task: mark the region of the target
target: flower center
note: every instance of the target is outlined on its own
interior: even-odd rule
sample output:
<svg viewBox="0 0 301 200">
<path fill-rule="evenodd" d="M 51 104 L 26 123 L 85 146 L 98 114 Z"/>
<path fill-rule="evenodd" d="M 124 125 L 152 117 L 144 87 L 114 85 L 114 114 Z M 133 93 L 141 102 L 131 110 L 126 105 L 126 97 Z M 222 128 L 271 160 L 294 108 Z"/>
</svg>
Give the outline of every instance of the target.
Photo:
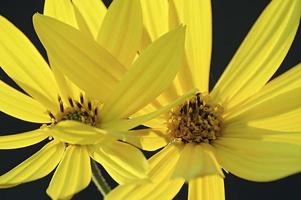
<svg viewBox="0 0 301 200">
<path fill-rule="evenodd" d="M 199 93 L 198 93 L 186 102 L 170 111 L 169 115 L 169 119 L 167 124 L 168 132 L 174 139 L 179 140 L 185 143 L 210 143 L 214 140 L 221 135 L 223 121 L 222 117 L 223 109 L 220 105 L 209 104 L 207 99 Z"/>
<path fill-rule="evenodd" d="M 58 99 L 60 111 L 58 114 L 54 115 L 50 112 L 49 111 L 49 116 L 50 116 L 52 120 L 52 124 L 55 124 L 61 121 L 68 120 L 72 120 L 81 122 L 95 127 L 98 121 L 98 108 L 92 104 L 90 100 L 85 100 L 85 99 L 81 93 L 79 101 L 69 98 L 68 97 L 69 104 L 70 105 L 66 106 L 59 95 Z"/>
</svg>

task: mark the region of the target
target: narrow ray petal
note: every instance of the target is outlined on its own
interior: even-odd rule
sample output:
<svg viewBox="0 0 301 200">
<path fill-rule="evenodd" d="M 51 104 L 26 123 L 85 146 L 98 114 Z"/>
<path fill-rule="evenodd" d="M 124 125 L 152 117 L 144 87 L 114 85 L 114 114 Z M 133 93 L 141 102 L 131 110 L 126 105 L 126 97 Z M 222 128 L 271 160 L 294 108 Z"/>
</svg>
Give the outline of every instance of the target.
<svg viewBox="0 0 301 200">
<path fill-rule="evenodd" d="M 26 121 L 38 123 L 48 123 L 50 122 L 50 118 L 47 114 L 47 109 L 38 102 L 30 97 L 16 90 L 4 83 L 4 82 L 0 81 L 0 110 L 5 113 L 12 116 Z"/>
<path fill-rule="evenodd" d="M 223 177 L 223 172 L 222 172 L 220 167 L 216 160 L 215 156 L 211 149 L 209 145 L 205 144 L 195 144 L 189 143 L 184 145 L 185 146 L 183 150 L 181 151 L 181 155 L 177 164 L 174 172 L 172 176 L 174 178 L 183 177 L 187 181 L 189 181 L 200 176 L 218 174 Z"/>
<path fill-rule="evenodd" d="M 233 128 L 224 133 L 226 137 L 220 138 L 213 143 L 218 160 L 220 162 L 224 169 L 240 177 L 248 180 L 264 182 L 267 181 L 272 181 L 297 173 L 301 171 L 301 150 L 300 141 L 297 145 L 293 143 L 282 139 L 282 134 L 273 132 L 266 130 L 254 129 L 237 129 Z M 300 133 L 299 135 L 299 142 L 300 140 Z"/>
<path fill-rule="evenodd" d="M 105 48 L 121 62 L 124 66 L 129 67 L 133 61 L 139 48 L 141 40 L 143 27 L 142 22 L 142 16 L 141 11 L 140 0 L 114 0 L 111 4 L 104 19 L 98 34 L 97 40 L 99 44 Z"/>
<path fill-rule="evenodd" d="M 82 190 L 88 186 L 91 180 L 91 168 L 89 155 L 86 147 L 76 146 L 68 146 L 60 163 L 54 174 L 47 190 L 47 194 L 53 199 L 69 199 L 75 194 Z"/>
<path fill-rule="evenodd" d="M 90 30 L 86 30 L 90 32 L 94 39 L 96 39 L 98 35 L 99 31 L 107 10 L 105 6 L 102 1 L 96 0 L 90 0 L 86 1 L 78 0 L 71 0 L 74 5 L 78 10 L 88 27 L 86 27 Z M 82 31 L 84 30 L 79 29 Z"/>
<path fill-rule="evenodd" d="M 131 129 L 136 127 L 139 125 L 143 124 L 148 121 L 157 117 L 161 118 L 161 115 L 167 112 L 174 107 L 181 104 L 182 103 L 187 99 L 188 99 L 195 94 L 197 90 L 191 90 L 191 91 L 180 97 L 166 106 L 162 107 L 155 111 L 148 114 L 136 117 L 134 117 L 130 119 L 124 119 L 106 122 L 102 122 L 101 127 L 105 129 L 117 130 L 121 130 L 122 131 Z"/>
<path fill-rule="evenodd" d="M 176 163 L 179 158 L 179 148 L 182 148 L 174 145 L 169 145 L 150 158 L 149 162 L 151 166 L 151 170 L 149 174 L 151 182 L 143 184 L 121 185 L 117 187 L 108 194 L 105 198 L 107 200 L 139 200 L 143 199 L 145 200 L 168 199 L 172 199 L 179 191 L 184 183 L 184 179 L 179 179 L 169 180 L 172 173 Z"/>
<path fill-rule="evenodd" d="M 173 26 L 181 24 L 181 23 L 187 25 L 186 40 L 185 44 L 187 61 L 190 68 L 190 75 L 193 80 L 194 86 L 198 88 L 202 92 L 208 92 L 209 78 L 210 65 L 211 59 L 212 37 L 212 27 L 211 0 L 195 1 L 172 0 L 170 3 L 170 14 L 173 8 L 175 8 L 177 16 L 176 15 L 177 20 L 170 17 L 170 24 L 173 20 L 174 25 Z"/>
<path fill-rule="evenodd" d="M 192 180 L 189 182 L 188 199 L 189 200 L 195 200 L 199 199 L 204 200 L 224 200 L 225 198 L 224 183 L 223 178 L 217 175 L 212 175 L 214 176 L 207 176 Z"/>
<path fill-rule="evenodd" d="M 168 3 L 167 1 L 157 0 L 141 0 L 141 4 L 143 16 L 143 23 L 145 27 L 147 32 L 149 35 L 151 40 L 154 40 L 166 33 L 169 29 L 168 24 Z"/>
<path fill-rule="evenodd" d="M 165 89 L 170 85 L 180 67 L 183 55 L 183 49 L 185 33 L 185 28 L 182 27 L 168 33 L 150 45 L 139 57 L 117 86 L 116 89 L 112 95 L 104 104 L 103 111 L 103 122 L 107 122 L 116 119 L 125 118 L 134 113 L 152 101 Z"/>
<path fill-rule="evenodd" d="M 45 176 L 49 174 L 57 165 L 60 161 L 62 157 L 65 148 L 64 144 L 53 141 L 44 146 L 42 149 L 29 158 L 19 165 L 0 177 L 0 188 L 5 188 L 12 187 L 19 184 L 36 180 Z"/>
<path fill-rule="evenodd" d="M 1 39 L 0 44 L 0 55 L 1 53 L 0 65 L 7 74 L 23 89 L 35 99 L 37 100 L 50 110 L 55 110 L 56 105 L 55 104 L 57 98 L 58 92 L 57 85 L 54 78 L 52 73 L 49 67 L 42 57 L 26 36 L 5 18 L 0 16 L 0 27 L 1 25 L 0 36 Z"/>
<path fill-rule="evenodd" d="M 73 5 L 71 0 L 45 0 L 43 14 L 57 19 L 76 28 L 77 28 L 77 24 L 74 11 Z"/>
<path fill-rule="evenodd" d="M 17 134 L 2 136 L 0 136 L 0 149 L 14 149 L 21 148 L 33 145 L 42 141 L 48 137 L 49 137 L 49 133 L 48 133 L 42 129 L 37 129 L 37 130 L 21 133 Z"/>
<path fill-rule="evenodd" d="M 46 48 L 48 53 L 56 60 L 52 60 L 56 66 L 61 67 L 60 70 L 66 74 L 69 78 L 90 96 L 98 100 L 103 101 L 110 94 L 117 82 L 125 72 L 125 68 L 109 53 L 90 38 L 77 30 L 52 18 L 43 15 L 35 14 L 34 17 L 34 25 L 39 37 Z"/>
<path fill-rule="evenodd" d="M 73 121 L 67 121 L 67 120 L 59 123 L 54 126 L 47 128 L 47 132 L 57 140 L 71 144 L 83 145 L 101 143 L 110 139 L 114 139 L 105 131 L 79 122 Z"/>
<path fill-rule="evenodd" d="M 225 108 L 229 109 L 245 100 L 260 90 L 272 76 L 278 68 L 286 55 L 292 43 L 299 25 L 301 10 L 301 1 L 297 0 L 289 0 L 284 2 L 280 0 L 271 1 L 269 6 L 264 11 L 255 24 L 235 55 L 215 87 L 212 93 L 212 97 L 216 103 L 223 103 Z"/>
<path fill-rule="evenodd" d="M 120 184 L 130 183 L 131 182 L 136 181 L 140 179 L 146 179 L 149 165 L 148 165 L 147 161 L 142 153 L 136 148 L 128 144 L 116 141 L 105 144 L 90 146 L 89 151 L 92 158 L 101 164 L 112 177 L 116 181 Z"/>
</svg>

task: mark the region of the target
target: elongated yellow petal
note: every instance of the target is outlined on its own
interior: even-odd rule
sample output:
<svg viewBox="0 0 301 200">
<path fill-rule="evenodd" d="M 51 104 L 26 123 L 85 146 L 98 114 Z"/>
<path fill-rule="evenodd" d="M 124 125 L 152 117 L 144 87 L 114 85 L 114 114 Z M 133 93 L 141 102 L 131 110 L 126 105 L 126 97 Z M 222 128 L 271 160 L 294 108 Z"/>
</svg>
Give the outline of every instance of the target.
<svg viewBox="0 0 301 200">
<path fill-rule="evenodd" d="M 223 178 L 217 175 L 213 175 L 211 176 L 207 176 L 196 179 L 194 179 L 189 182 L 188 199 L 189 200 L 195 200 L 199 199 L 204 200 L 224 200 L 225 198 L 224 183 Z"/>
<path fill-rule="evenodd" d="M 57 165 L 60 161 L 62 157 L 65 148 L 64 144 L 53 141 L 44 146 L 42 149 L 29 158 L 19 165 L 0 177 L 0 188 L 7 188 L 11 187 L 27 182 L 33 181 L 43 177 L 49 174 Z"/>
<path fill-rule="evenodd" d="M 177 164 L 174 172 L 171 178 L 175 178 L 182 177 L 187 181 L 189 181 L 193 179 L 201 176 L 208 175 L 218 174 L 223 177 L 223 174 L 219 165 L 216 160 L 215 156 L 212 151 L 212 150 L 209 145 L 205 144 L 195 144 L 189 143 L 184 145 L 184 149 L 182 150 L 181 155 Z"/>
<path fill-rule="evenodd" d="M 196 94 L 196 90 L 192 90 L 181 97 L 180 97 L 166 106 L 148 114 L 132 118 L 133 119 L 124 119 L 106 122 L 102 122 L 101 127 L 105 129 L 117 130 L 121 130 L 122 131 L 131 129 L 136 127 L 139 125 L 143 124 L 148 121 L 157 117 L 167 112 L 174 107 L 181 104 L 182 103 L 187 99 Z"/>
<path fill-rule="evenodd" d="M 71 26 L 78 29 L 78 25 L 75 14 L 75 10 L 73 7 L 71 0 L 45 0 L 44 9 L 44 15 L 52 17 Z M 51 55 L 47 55 L 53 72 L 58 85 L 61 98 L 65 101 L 68 101 L 68 97 L 69 97 L 73 98 L 78 96 L 75 95 L 79 95 L 79 89 L 60 71 L 60 67 L 56 66 L 55 59 Z"/>
<path fill-rule="evenodd" d="M 278 0 L 273 0 L 261 15 L 240 47 L 215 87 L 212 93 L 213 98 L 215 102 L 224 104 L 225 109 L 229 109 L 245 100 L 260 90 L 272 76 L 280 65 L 287 53 L 296 33 L 299 24 L 301 11 L 301 2 L 298 0 L 290 0 L 286 1 Z"/>
<path fill-rule="evenodd" d="M 91 180 L 91 171 L 90 160 L 88 152 L 86 147 L 80 146 L 76 146 L 70 145 L 72 146 L 68 146 L 59 165 L 54 174 L 47 190 L 47 194 L 53 199 L 71 199 L 72 196 L 82 190 L 88 186 Z"/>
<path fill-rule="evenodd" d="M 73 5 L 71 0 L 45 0 L 44 9 L 44 10 L 43 14 L 54 18 L 63 22 L 76 28 L 77 28 L 77 24 L 74 11 Z"/>
<path fill-rule="evenodd" d="M 173 145 L 169 145 L 150 158 L 149 162 L 151 166 L 151 170 L 149 174 L 151 181 L 147 183 L 141 184 L 121 185 L 117 187 L 108 194 L 105 198 L 107 200 L 142 200 L 171 199 L 177 194 L 184 183 L 184 179 L 179 179 L 169 180 L 172 173 L 176 163 L 179 158 L 179 147 Z"/>
<path fill-rule="evenodd" d="M 40 123 L 48 123 L 50 122 L 50 118 L 47 114 L 47 109 L 40 104 L 40 103 L 28 96 L 16 90 L 4 83 L 4 82 L 0 81 L 0 110 L 5 113 L 12 116 L 26 121 Z"/>
<path fill-rule="evenodd" d="M 77 30 L 50 17 L 34 14 L 34 25 L 39 37 L 46 48 L 48 53 L 52 56 L 54 64 L 59 67 L 61 71 L 65 73 L 71 80 L 87 93 L 87 95 L 93 97 L 98 100 L 103 101 L 111 92 L 117 82 L 125 72 L 125 68 L 109 53 L 90 38 Z"/>
<path fill-rule="evenodd" d="M 216 155 L 223 168 L 239 177 L 249 180 L 263 182 L 276 180 L 293 174 L 301 171 L 301 146 L 299 145 L 291 144 L 285 141 L 281 141 L 281 136 L 278 141 L 269 141 L 269 139 L 259 138 L 255 130 L 252 137 L 249 133 L 248 137 L 238 133 L 237 138 L 220 138 L 213 143 L 214 147 L 216 147 Z M 246 130 L 241 129 L 241 133 Z"/>
<path fill-rule="evenodd" d="M 1 26 L 0 35 L 0 53 L 1 57 L 0 61 L 0 65 L 7 74 L 21 87 L 30 95 L 46 107 L 52 111 L 56 110 L 56 104 L 58 94 L 57 85 L 54 78 L 52 73 L 49 67 L 42 57 L 26 36 L 7 20 L 0 16 L 0 28 Z"/>
<path fill-rule="evenodd" d="M 166 134 L 166 128 L 161 128 L 163 129 L 147 129 L 135 130 L 129 131 L 122 135 L 121 135 L 120 139 L 137 147 L 147 151 L 154 151 L 167 145 L 171 140 Z"/>
<path fill-rule="evenodd" d="M 142 17 L 140 4 L 140 0 L 114 0 L 111 4 L 104 19 L 99 32 L 97 40 L 99 44 L 105 48 L 121 62 L 124 66 L 129 67 L 132 63 L 135 56 L 139 48 L 141 40 L 143 27 L 142 22 Z"/>
<path fill-rule="evenodd" d="M 141 0 L 141 4 L 143 16 L 143 23 L 147 32 L 149 35 L 151 40 L 154 40 L 166 33 L 169 29 L 168 24 L 168 3 L 167 1 L 157 0 Z"/>
<path fill-rule="evenodd" d="M 75 121 L 71 121 L 67 120 L 59 123 L 49 128 L 45 128 L 47 132 L 57 140 L 70 144 L 84 145 L 101 143 L 108 140 L 112 137 L 103 130 Z"/>
<path fill-rule="evenodd" d="M 185 46 L 186 48 L 186 54 L 188 65 L 190 68 L 190 72 L 192 77 L 187 77 L 187 79 L 193 79 L 194 86 L 198 88 L 202 92 L 208 92 L 209 78 L 210 64 L 211 60 L 212 38 L 212 23 L 211 4 L 211 0 L 194 1 L 172 0 L 170 3 L 170 9 L 175 8 L 177 15 L 178 21 L 177 23 L 175 18 L 173 21 L 171 16 L 170 19 L 170 23 L 173 23 L 173 27 L 174 26 L 181 24 L 181 23 L 187 25 L 186 40 Z"/>
<path fill-rule="evenodd" d="M 140 179 L 146 179 L 149 165 L 148 165 L 147 161 L 144 156 L 139 150 L 132 146 L 128 144 L 119 141 L 115 141 L 106 144 L 90 146 L 89 151 L 92 158 L 101 164 L 112 177 L 116 181 L 120 184 L 130 183 L 131 182 L 136 181 Z"/>
<path fill-rule="evenodd" d="M 48 133 L 41 129 L 37 129 L 37 130 L 16 134 L 3 136 L 0 136 L 0 149 L 14 149 L 21 148 L 33 145 L 40 142 L 48 137 L 49 135 Z"/>
<path fill-rule="evenodd" d="M 135 62 L 131 68 L 117 86 L 116 89 L 112 95 L 104 104 L 103 111 L 103 122 L 107 122 L 116 119 L 124 118 L 128 117 L 152 101 L 165 89 L 170 85 L 176 74 L 181 64 L 182 58 L 185 33 L 185 28 L 182 27 L 168 33 L 153 43 L 145 50 L 143 52 Z"/>
<path fill-rule="evenodd" d="M 79 27 L 81 31 L 89 31 L 95 40 L 97 38 L 99 31 L 107 10 L 105 6 L 102 1 L 96 0 L 90 0 L 86 1 L 78 0 L 72 0 L 72 2 L 79 12 L 87 25 L 88 30 L 82 30 L 80 26 Z"/>
<path fill-rule="evenodd" d="M 225 117 L 227 123 L 249 121 L 256 120 L 260 121 L 261 119 L 268 118 L 272 118 L 276 116 L 280 115 L 291 112 L 296 114 L 301 112 L 297 110 L 299 110 L 301 103 L 299 100 L 301 97 L 301 78 L 300 80 L 301 72 L 301 64 L 300 64 L 268 83 L 265 87 L 252 97 L 243 103 L 237 106 L 230 111 Z M 290 123 L 289 121 L 285 121 L 284 117 L 282 123 Z M 267 122 L 267 126 L 271 126 L 271 124 Z"/>
</svg>

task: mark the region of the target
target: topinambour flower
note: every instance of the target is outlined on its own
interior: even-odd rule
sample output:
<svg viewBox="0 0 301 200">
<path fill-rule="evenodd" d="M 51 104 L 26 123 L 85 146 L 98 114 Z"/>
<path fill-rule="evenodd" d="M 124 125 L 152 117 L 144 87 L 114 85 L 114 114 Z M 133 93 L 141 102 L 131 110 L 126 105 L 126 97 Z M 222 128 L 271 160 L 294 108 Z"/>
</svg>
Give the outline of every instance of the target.
<svg viewBox="0 0 301 200">
<path fill-rule="evenodd" d="M 91 181 L 91 171 L 90 158 L 101 164 L 120 185 L 148 178 L 148 163 L 142 152 L 133 146 L 119 140 L 138 134 L 134 131 L 129 130 L 169 110 L 194 95 L 195 91 L 186 94 L 158 110 L 140 117 L 130 117 L 136 112 L 154 100 L 164 90 L 170 85 L 181 65 L 184 51 L 185 27 L 181 26 L 157 39 L 145 49 L 136 57 L 143 31 L 141 6 L 139 0 L 115 0 L 107 11 L 101 1 L 68 1 L 46 0 L 44 11 L 44 15 L 38 14 L 33 15 L 34 27 L 47 52 L 50 67 L 23 33 L 3 17 L 0 17 L 0 66 L 27 94 L 20 92 L 0 80 L 0 110 L 9 115 L 25 121 L 41 124 L 41 128 L 28 132 L 0 137 L 0 149 L 14 149 L 26 147 L 48 139 L 47 144 L 35 154 L 8 172 L 0 176 L 0 188 L 8 188 L 44 177 L 54 170 L 55 171 L 46 193 L 53 199 L 69 199 L 75 194 L 85 188 Z M 89 15 L 91 9 L 98 12 L 94 15 Z"/>
<path fill-rule="evenodd" d="M 184 62 L 172 86 L 151 105 L 144 110 L 148 112 L 159 107 L 184 92 L 195 87 L 199 90 L 196 94 L 184 103 L 170 110 L 168 114 L 163 115 L 145 124 L 153 129 L 152 140 L 145 138 L 140 145 L 144 150 L 154 150 L 165 147 L 149 159 L 151 167 L 149 174 L 151 182 L 119 186 L 106 196 L 107 200 L 162 199 L 172 199 L 179 191 L 185 182 L 189 184 L 188 199 L 217 200 L 225 199 L 223 179 L 224 175 L 222 169 L 246 180 L 263 182 L 276 180 L 301 171 L 301 128 L 300 124 L 301 112 L 301 63 L 275 79 L 269 81 L 284 59 L 294 39 L 299 25 L 301 12 L 301 0 L 272 0 L 255 23 L 234 56 L 212 91 L 208 90 L 212 43 L 212 17 L 210 0 L 195 1 L 179 0 L 141 0 L 145 30 L 143 44 L 147 45 L 164 33 L 181 24 L 187 25 L 185 48 L 185 57 Z"/>
</svg>

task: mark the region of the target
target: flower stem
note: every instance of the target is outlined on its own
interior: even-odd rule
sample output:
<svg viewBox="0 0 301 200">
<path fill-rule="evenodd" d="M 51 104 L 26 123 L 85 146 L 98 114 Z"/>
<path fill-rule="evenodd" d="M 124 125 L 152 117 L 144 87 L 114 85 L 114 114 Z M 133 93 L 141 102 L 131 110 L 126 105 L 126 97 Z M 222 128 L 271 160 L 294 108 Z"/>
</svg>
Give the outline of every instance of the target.
<svg viewBox="0 0 301 200">
<path fill-rule="evenodd" d="M 102 195 L 103 197 L 111 191 L 111 187 L 109 185 L 106 181 L 97 165 L 97 163 L 93 160 L 91 161 L 92 175 L 92 179 L 97 188 Z"/>
</svg>

